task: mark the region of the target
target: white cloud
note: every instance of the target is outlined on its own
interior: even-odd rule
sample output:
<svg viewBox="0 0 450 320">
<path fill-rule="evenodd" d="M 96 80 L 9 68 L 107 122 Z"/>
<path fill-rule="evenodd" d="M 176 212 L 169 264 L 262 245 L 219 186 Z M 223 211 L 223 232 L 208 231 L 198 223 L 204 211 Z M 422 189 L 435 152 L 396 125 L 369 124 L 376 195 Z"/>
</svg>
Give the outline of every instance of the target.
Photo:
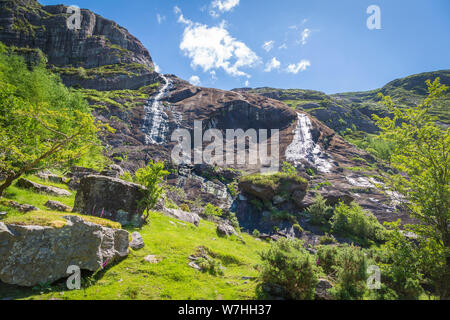
<svg viewBox="0 0 450 320">
<path fill-rule="evenodd" d="M 239 5 L 240 0 L 214 0 L 212 4 L 212 7 L 217 9 L 222 12 L 227 12 L 231 10 L 235 7 Z"/>
<path fill-rule="evenodd" d="M 162 24 L 166 19 L 166 18 L 165 16 L 161 16 L 158 12 L 157 17 L 158 24 Z"/>
<path fill-rule="evenodd" d="M 264 71 L 266 72 L 270 72 L 275 69 L 279 69 L 281 65 L 280 61 L 278 61 L 274 56 L 270 61 L 266 63 L 266 67 Z"/>
<path fill-rule="evenodd" d="M 283 43 L 280 47 L 279 45 L 279 49 L 278 47 L 279 50 L 286 49 L 288 48 L 286 44 L 287 43 Z"/>
<path fill-rule="evenodd" d="M 217 69 L 222 69 L 228 74 L 234 76 L 242 76 L 251 77 L 240 69 L 244 67 L 252 67 L 260 63 L 260 58 L 244 43 L 233 38 L 226 29 L 224 22 L 217 26 L 211 27 L 185 19 L 180 10 L 178 22 L 186 25 L 180 45 L 180 49 L 191 59 L 191 68 L 201 67 L 205 73 L 206 72 Z"/>
<path fill-rule="evenodd" d="M 308 42 L 307 41 L 311 34 L 311 30 L 307 28 L 306 28 L 302 31 L 301 40 L 302 45 L 304 45 Z"/>
<path fill-rule="evenodd" d="M 189 81 L 192 85 L 197 86 L 201 85 L 201 82 L 199 77 L 194 75 L 195 76 L 191 76 L 189 80 Z"/>
<path fill-rule="evenodd" d="M 154 62 L 154 67 L 156 72 L 159 73 L 161 72 L 161 68 L 155 63 Z"/>
<path fill-rule="evenodd" d="M 287 67 L 286 72 L 294 74 L 298 74 L 301 71 L 305 71 L 311 64 L 309 60 L 301 60 L 299 63 L 295 64 L 291 64 Z"/>
<path fill-rule="evenodd" d="M 246 79 L 245 83 L 245 87 L 249 87 L 250 84 L 248 79 L 247 81 Z"/>
<path fill-rule="evenodd" d="M 177 6 L 175 6 L 174 9 L 174 13 L 177 14 L 181 14 L 181 9 Z"/>
<path fill-rule="evenodd" d="M 273 49 L 274 45 L 275 42 L 272 40 L 268 41 L 266 41 L 262 46 L 262 47 L 265 51 L 269 52 Z"/>
</svg>

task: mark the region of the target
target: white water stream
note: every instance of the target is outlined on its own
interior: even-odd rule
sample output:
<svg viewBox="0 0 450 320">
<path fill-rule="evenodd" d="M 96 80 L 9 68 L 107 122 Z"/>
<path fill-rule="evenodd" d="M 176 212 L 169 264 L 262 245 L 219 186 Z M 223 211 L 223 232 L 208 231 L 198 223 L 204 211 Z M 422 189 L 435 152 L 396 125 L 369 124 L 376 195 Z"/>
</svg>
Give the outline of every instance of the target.
<svg viewBox="0 0 450 320">
<path fill-rule="evenodd" d="M 171 88 L 172 84 L 170 80 L 162 74 L 161 76 L 164 81 L 163 85 L 156 96 L 149 101 L 145 107 L 145 116 L 144 120 L 143 131 L 146 135 L 146 144 L 161 144 L 165 143 L 167 134 L 169 129 L 168 124 L 169 118 L 165 111 L 164 112 L 165 107 L 161 100 L 167 96 Z"/>
<path fill-rule="evenodd" d="M 288 147 L 286 151 L 286 160 L 300 165 L 301 160 L 305 160 L 316 167 L 320 171 L 326 173 L 331 172 L 332 165 L 326 155 L 322 151 L 321 147 L 312 140 L 312 125 L 308 115 L 298 113 L 298 119 L 297 126 L 294 133 L 294 137 L 292 143 Z"/>
</svg>

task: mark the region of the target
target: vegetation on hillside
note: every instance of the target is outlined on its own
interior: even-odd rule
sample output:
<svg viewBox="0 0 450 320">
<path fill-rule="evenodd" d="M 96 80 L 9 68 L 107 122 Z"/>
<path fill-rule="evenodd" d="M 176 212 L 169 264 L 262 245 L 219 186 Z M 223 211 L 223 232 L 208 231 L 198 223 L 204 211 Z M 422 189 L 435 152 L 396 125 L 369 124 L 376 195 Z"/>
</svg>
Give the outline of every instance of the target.
<svg viewBox="0 0 450 320">
<path fill-rule="evenodd" d="M 47 70 L 41 63 L 30 70 L 23 58 L 13 54 L 0 43 L 0 172 L 4 177 L 4 181 L 0 183 L 0 198 L 6 189 L 17 179 L 24 174 L 36 172 L 44 169 L 68 166 L 87 158 L 91 161 L 102 161 L 101 148 L 98 136 L 101 131 L 107 127 L 95 121 L 90 112 L 89 106 L 81 96 L 68 89 L 60 82 L 59 78 Z"/>
</svg>

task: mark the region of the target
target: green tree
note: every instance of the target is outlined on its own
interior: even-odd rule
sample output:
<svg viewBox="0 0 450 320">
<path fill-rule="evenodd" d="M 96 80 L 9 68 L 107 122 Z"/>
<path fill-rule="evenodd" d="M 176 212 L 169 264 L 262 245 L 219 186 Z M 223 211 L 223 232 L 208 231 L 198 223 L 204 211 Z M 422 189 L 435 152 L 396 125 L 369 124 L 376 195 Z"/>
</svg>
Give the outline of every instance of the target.
<svg viewBox="0 0 450 320">
<path fill-rule="evenodd" d="M 39 65 L 30 70 L 22 58 L 13 54 L 5 46 L 0 43 L 0 172 L 4 180 L 0 182 L 0 197 L 12 183 L 23 175 L 50 168 L 59 168 L 74 164 L 101 150 L 98 134 L 107 127 L 95 121 L 90 112 L 89 105 L 77 94 L 67 88 L 61 83 L 59 78 L 47 70 L 44 65 Z"/>
<path fill-rule="evenodd" d="M 136 171 L 134 180 L 145 187 L 144 197 L 139 204 L 145 211 L 144 219 L 147 221 L 149 214 L 150 210 L 154 208 L 157 202 L 162 195 L 164 191 L 164 187 L 163 183 L 166 176 L 169 175 L 169 171 L 165 170 L 163 162 L 154 162 L 152 159 L 145 168 L 142 168 Z"/>
<path fill-rule="evenodd" d="M 263 262 L 263 268 L 261 274 L 263 283 L 273 286 L 274 285 L 282 288 L 287 298 L 297 300 L 310 300 L 314 298 L 315 288 L 318 282 L 318 277 L 319 269 L 316 265 L 313 256 L 304 249 L 301 240 L 282 239 L 272 244 L 268 250 L 260 254 Z"/>
<path fill-rule="evenodd" d="M 384 186 L 390 193 L 395 192 L 404 208 L 421 223 L 411 227 L 419 237 L 434 239 L 446 257 L 446 271 L 442 275 L 441 282 L 444 282 L 444 287 L 450 288 L 450 235 L 449 231 L 450 219 L 449 203 L 450 199 L 449 187 L 450 165 L 450 133 L 449 128 L 445 128 L 437 124 L 437 118 L 432 115 L 435 100 L 443 94 L 448 88 L 437 79 L 433 82 L 427 81 L 429 95 L 420 105 L 409 107 L 399 107 L 394 104 L 390 97 L 382 96 L 382 100 L 384 104 L 392 114 L 392 118 L 381 118 L 375 115 L 373 116 L 378 126 L 382 131 L 381 136 L 384 140 L 392 142 L 393 148 L 391 158 L 391 165 L 400 172 L 384 178 Z M 441 298 L 448 298 L 448 292 L 444 294 Z"/>
</svg>

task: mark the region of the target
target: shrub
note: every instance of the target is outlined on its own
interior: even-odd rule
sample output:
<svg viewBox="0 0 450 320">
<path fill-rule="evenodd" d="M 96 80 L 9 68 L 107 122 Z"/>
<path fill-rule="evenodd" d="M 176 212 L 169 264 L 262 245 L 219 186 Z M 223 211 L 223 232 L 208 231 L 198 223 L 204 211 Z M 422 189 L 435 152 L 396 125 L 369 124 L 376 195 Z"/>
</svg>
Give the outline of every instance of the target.
<svg viewBox="0 0 450 320">
<path fill-rule="evenodd" d="M 337 253 L 334 257 L 334 266 L 332 267 L 336 274 L 336 285 L 329 291 L 336 299 L 343 300 L 361 299 L 363 297 L 366 290 L 367 272 L 367 259 L 364 253 L 360 248 L 352 246 L 345 246 L 338 249 Z"/>
<path fill-rule="evenodd" d="M 332 236 L 327 233 L 324 236 L 320 237 L 320 241 L 319 239 L 320 244 L 324 245 L 329 244 L 337 243 L 336 239 Z"/>
<path fill-rule="evenodd" d="M 314 225 L 326 225 L 333 214 L 332 207 L 326 205 L 326 201 L 325 200 L 322 196 L 318 194 L 315 199 L 314 203 L 306 210 L 310 217 L 310 222 Z"/>
<path fill-rule="evenodd" d="M 375 241 L 379 241 L 384 239 L 385 230 L 378 221 L 373 214 L 362 209 L 358 204 L 353 203 L 349 206 L 341 202 L 335 209 L 333 217 L 331 219 L 331 229 L 333 233 L 348 237 L 356 237 L 361 244 L 367 244 L 367 239 Z"/>
<path fill-rule="evenodd" d="M 318 282 L 318 268 L 312 256 L 302 247 L 303 243 L 297 240 L 287 239 L 282 239 L 272 244 L 271 248 L 260 254 L 263 262 L 261 278 L 265 284 L 278 286 L 284 289 L 285 298 L 297 300 L 314 299 L 315 288 Z"/>
<path fill-rule="evenodd" d="M 205 208 L 204 213 L 207 216 L 212 216 L 221 217 L 223 213 L 222 209 L 209 203 L 210 204 L 207 204 Z"/>
<path fill-rule="evenodd" d="M 323 245 L 325 246 L 320 246 L 317 251 L 318 262 L 320 262 L 318 264 L 324 271 L 327 275 L 331 275 L 334 271 L 334 269 L 333 269 L 336 264 L 336 259 L 339 249 L 339 247 L 335 246 L 327 246 Z"/>
<path fill-rule="evenodd" d="M 295 176 L 297 175 L 297 171 L 295 167 L 291 164 L 288 162 L 283 162 L 282 167 L 282 172 L 285 173 L 290 176 Z"/>
<path fill-rule="evenodd" d="M 260 235 L 260 231 L 256 229 L 254 229 L 252 233 L 253 236 L 255 237 L 259 237 Z"/>
<path fill-rule="evenodd" d="M 164 178 L 170 173 L 164 169 L 164 162 L 155 162 L 154 163 L 152 159 L 145 168 L 142 168 L 136 171 L 135 176 L 135 181 L 139 183 L 145 187 L 144 198 L 140 202 L 140 206 L 146 210 L 145 221 L 149 215 L 149 211 L 154 208 L 154 207 L 164 191 L 164 185 L 163 187 Z"/>
</svg>

